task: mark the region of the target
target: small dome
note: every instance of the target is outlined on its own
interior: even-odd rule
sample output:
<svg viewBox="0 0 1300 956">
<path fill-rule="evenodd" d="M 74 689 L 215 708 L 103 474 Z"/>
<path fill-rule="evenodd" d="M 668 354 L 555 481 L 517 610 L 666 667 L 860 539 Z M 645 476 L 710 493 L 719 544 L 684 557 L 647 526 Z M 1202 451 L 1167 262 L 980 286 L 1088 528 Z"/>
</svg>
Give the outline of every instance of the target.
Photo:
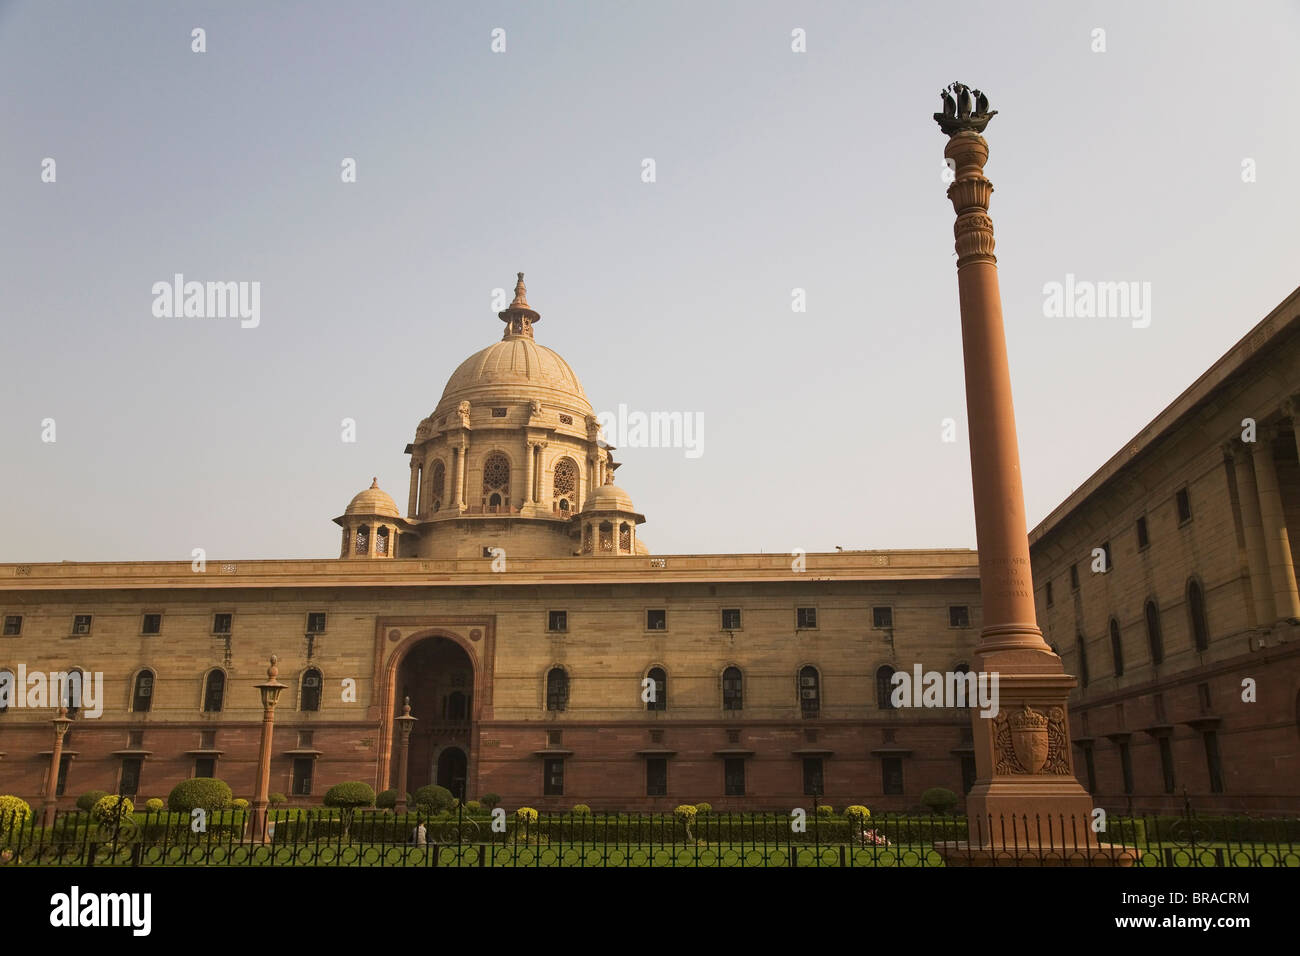
<svg viewBox="0 0 1300 956">
<path fill-rule="evenodd" d="M 400 517 L 400 513 L 393 499 L 378 487 L 376 478 L 374 478 L 370 487 L 357 494 L 351 501 L 345 511 L 345 515 L 376 515 L 392 517 Z"/>
<path fill-rule="evenodd" d="M 612 483 L 608 483 L 598 487 L 590 493 L 582 509 L 583 512 L 600 511 L 621 511 L 635 514 L 635 510 L 630 496 L 622 489 Z"/>
</svg>

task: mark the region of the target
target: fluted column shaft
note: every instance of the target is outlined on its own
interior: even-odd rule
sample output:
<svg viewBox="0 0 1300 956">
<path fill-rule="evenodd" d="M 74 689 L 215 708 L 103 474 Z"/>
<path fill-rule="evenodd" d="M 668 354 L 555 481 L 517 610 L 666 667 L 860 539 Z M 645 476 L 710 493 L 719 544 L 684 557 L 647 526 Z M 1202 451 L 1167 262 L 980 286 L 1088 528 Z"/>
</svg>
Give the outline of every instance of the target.
<svg viewBox="0 0 1300 956">
<path fill-rule="evenodd" d="M 1251 445 L 1265 548 L 1268 555 L 1269 575 L 1272 586 L 1275 618 L 1300 618 L 1300 590 L 1298 590 L 1285 515 L 1273 457 L 1273 429 L 1261 429 L 1256 442 Z"/>
<path fill-rule="evenodd" d="M 1251 591 L 1257 625 L 1269 625 L 1276 619 L 1266 547 L 1264 540 L 1257 487 L 1248 447 L 1239 443 L 1231 448 L 1250 578 Z"/>
</svg>

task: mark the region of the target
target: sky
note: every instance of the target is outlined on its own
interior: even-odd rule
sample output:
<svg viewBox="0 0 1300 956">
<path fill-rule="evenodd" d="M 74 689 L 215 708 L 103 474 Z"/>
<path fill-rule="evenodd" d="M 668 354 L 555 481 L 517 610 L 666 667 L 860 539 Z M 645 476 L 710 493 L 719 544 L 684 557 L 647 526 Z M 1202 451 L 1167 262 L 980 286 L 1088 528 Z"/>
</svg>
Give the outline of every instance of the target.
<svg viewBox="0 0 1300 956">
<path fill-rule="evenodd" d="M 704 421 L 698 456 L 682 448 L 620 448 L 618 481 L 646 517 L 640 535 L 657 554 L 975 546 L 957 288 L 937 94 L 954 79 L 985 90 L 991 103 L 989 178 L 1029 525 L 1041 520 L 1300 283 L 1298 128 L 1300 3 L 1205 3 L 531 2 L 527 3 L 0 2 L 0 562 L 186 560 L 201 546 L 211 559 L 337 556 L 337 516 L 374 475 L 404 508 L 410 469 L 403 451 L 459 362 L 501 337 L 492 295 L 525 271 L 538 339 L 574 367 L 595 410 L 679 411 Z M 258 320 L 156 316 L 153 286 L 179 273 L 191 280 L 261 283 Z M 1076 281 L 1135 283 L 1150 311 L 1136 316 L 1050 316 L 1045 287 Z"/>
</svg>

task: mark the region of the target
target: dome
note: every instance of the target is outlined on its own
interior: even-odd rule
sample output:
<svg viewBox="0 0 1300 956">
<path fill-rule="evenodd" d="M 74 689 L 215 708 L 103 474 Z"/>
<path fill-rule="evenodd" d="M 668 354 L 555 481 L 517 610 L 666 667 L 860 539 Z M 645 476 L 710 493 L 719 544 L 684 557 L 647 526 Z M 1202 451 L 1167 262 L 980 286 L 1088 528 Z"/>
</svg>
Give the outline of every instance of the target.
<svg viewBox="0 0 1300 956">
<path fill-rule="evenodd" d="M 604 511 L 617 511 L 636 514 L 630 497 L 624 490 L 610 483 L 598 487 L 590 493 L 583 507 L 581 512 Z"/>
<path fill-rule="evenodd" d="M 376 515 L 392 517 L 400 517 L 400 513 L 394 501 L 389 495 L 379 488 L 376 477 L 369 488 L 362 491 L 353 498 L 345 510 L 345 515 Z"/>
<path fill-rule="evenodd" d="M 552 349 L 539 345 L 529 336 L 511 335 L 467 358 L 453 373 L 448 381 L 439 404 L 440 408 L 465 400 L 513 400 L 538 398 L 548 402 L 574 408 L 584 414 L 592 414 L 591 406 L 575 373 L 566 361 Z"/>
</svg>

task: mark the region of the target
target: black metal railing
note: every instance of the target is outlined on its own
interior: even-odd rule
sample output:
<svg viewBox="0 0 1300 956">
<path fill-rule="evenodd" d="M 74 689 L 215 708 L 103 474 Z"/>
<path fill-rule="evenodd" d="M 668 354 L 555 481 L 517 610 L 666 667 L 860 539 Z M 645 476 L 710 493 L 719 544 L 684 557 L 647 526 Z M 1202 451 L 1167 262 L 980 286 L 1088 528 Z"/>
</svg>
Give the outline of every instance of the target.
<svg viewBox="0 0 1300 956">
<path fill-rule="evenodd" d="M 36 813 L 0 816 L 0 865 L 57 866 L 291 866 L 722 867 L 913 867 L 972 866 L 1300 867 L 1300 819 L 1199 816 L 1189 827 L 1184 816 L 1110 817 L 1100 831 L 1092 818 L 1040 817 L 975 818 L 886 813 L 865 819 L 814 811 L 735 813 L 536 813 L 467 811 L 462 807 L 446 812 L 282 808 L 270 811 L 262 838 L 251 810 L 226 810 L 209 813 L 142 812 L 104 821 L 83 812 L 58 813 L 45 825 Z"/>
</svg>

